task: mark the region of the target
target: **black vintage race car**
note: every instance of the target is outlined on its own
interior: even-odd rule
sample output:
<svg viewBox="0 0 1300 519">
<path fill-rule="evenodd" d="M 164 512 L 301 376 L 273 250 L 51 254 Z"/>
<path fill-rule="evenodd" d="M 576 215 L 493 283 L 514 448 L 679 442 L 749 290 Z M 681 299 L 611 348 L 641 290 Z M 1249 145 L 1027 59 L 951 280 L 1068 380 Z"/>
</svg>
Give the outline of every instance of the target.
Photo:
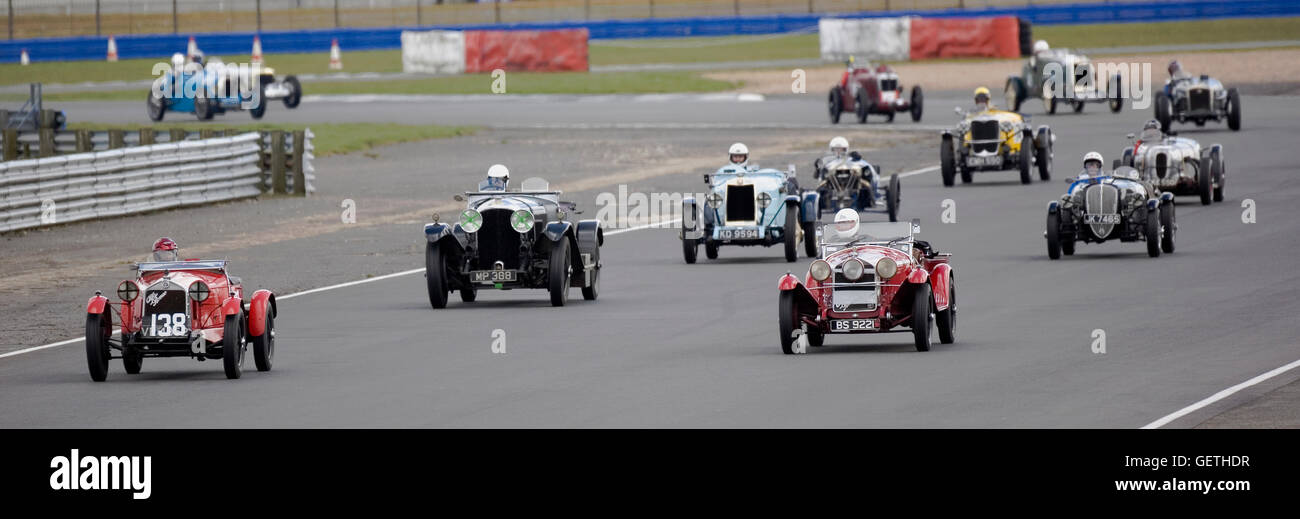
<svg viewBox="0 0 1300 519">
<path fill-rule="evenodd" d="M 553 307 L 566 305 L 569 287 L 580 287 L 585 300 L 596 300 L 599 291 L 600 247 L 603 242 L 603 232 L 598 219 L 574 221 L 567 219 L 577 211 L 575 204 L 558 200 L 562 192 L 549 190 L 548 184 L 538 179 L 524 180 L 520 191 L 483 190 L 457 195 L 456 199 L 468 203 L 455 224 L 436 222 L 425 225 L 426 249 L 426 276 L 429 300 L 433 308 L 446 308 L 450 291 L 459 291 L 463 302 L 474 302 L 479 288 L 512 289 L 521 288 L 548 289 Z"/>
<path fill-rule="evenodd" d="M 1115 239 L 1124 242 L 1146 241 L 1149 257 L 1158 257 L 1163 252 L 1174 253 L 1176 225 L 1173 194 L 1159 191 L 1155 185 L 1142 181 L 1137 171 L 1131 167 L 1121 166 L 1109 175 L 1090 176 L 1084 173 L 1072 180 L 1066 194 L 1059 199 L 1049 202 L 1045 234 L 1049 259 L 1057 260 L 1063 251 L 1066 256 L 1074 254 L 1076 242 L 1099 243 Z"/>
</svg>

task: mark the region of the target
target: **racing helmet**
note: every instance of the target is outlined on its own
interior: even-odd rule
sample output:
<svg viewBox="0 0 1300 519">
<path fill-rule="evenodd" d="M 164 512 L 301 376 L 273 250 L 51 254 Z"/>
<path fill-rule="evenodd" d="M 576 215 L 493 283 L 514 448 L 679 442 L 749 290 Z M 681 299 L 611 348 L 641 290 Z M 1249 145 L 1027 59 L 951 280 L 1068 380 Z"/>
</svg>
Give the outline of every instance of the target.
<svg viewBox="0 0 1300 519">
<path fill-rule="evenodd" d="M 1037 40 L 1033 46 L 1033 53 L 1037 54 L 1046 52 L 1050 50 L 1049 44 L 1044 40 Z"/>
<path fill-rule="evenodd" d="M 489 168 L 486 179 L 481 186 L 481 190 L 498 190 L 503 191 L 507 189 L 509 178 L 509 172 L 507 167 L 501 164 L 495 164 Z"/>
<path fill-rule="evenodd" d="M 1163 138 L 1162 124 L 1157 120 L 1151 119 L 1144 124 L 1142 131 L 1140 134 L 1140 140 L 1145 141 L 1156 141 Z"/>
<path fill-rule="evenodd" d="M 860 216 L 856 210 L 852 208 L 845 208 L 837 212 L 834 217 L 831 229 L 835 236 L 841 238 L 850 238 L 856 235 L 860 225 Z"/>
<path fill-rule="evenodd" d="M 744 165 L 747 163 L 749 151 L 747 147 L 742 143 L 737 142 L 730 146 L 729 151 L 729 164 Z"/>
<path fill-rule="evenodd" d="M 841 136 L 836 136 L 830 141 L 829 146 L 831 152 L 837 159 L 842 158 L 847 154 L 849 146 L 847 139 Z"/>
<path fill-rule="evenodd" d="M 1175 78 L 1186 77 L 1187 75 L 1179 61 L 1175 60 L 1170 62 L 1168 66 L 1168 71 L 1171 78 Z"/>
<path fill-rule="evenodd" d="M 184 54 L 180 53 L 174 53 L 171 59 L 171 63 L 174 70 L 178 71 L 184 66 L 185 62 L 185 58 Z"/>
<path fill-rule="evenodd" d="M 990 90 L 986 87 L 981 86 L 974 90 L 974 100 L 977 108 L 983 109 L 989 106 L 990 100 Z"/>
<path fill-rule="evenodd" d="M 154 261 L 177 261 L 179 248 L 175 241 L 168 237 L 162 237 L 155 241 L 153 247 L 152 256 Z"/>
<path fill-rule="evenodd" d="M 1086 154 L 1083 161 L 1084 169 L 1090 176 L 1096 176 L 1100 174 L 1103 166 L 1104 160 L 1103 156 L 1099 152 L 1091 151 Z"/>
</svg>

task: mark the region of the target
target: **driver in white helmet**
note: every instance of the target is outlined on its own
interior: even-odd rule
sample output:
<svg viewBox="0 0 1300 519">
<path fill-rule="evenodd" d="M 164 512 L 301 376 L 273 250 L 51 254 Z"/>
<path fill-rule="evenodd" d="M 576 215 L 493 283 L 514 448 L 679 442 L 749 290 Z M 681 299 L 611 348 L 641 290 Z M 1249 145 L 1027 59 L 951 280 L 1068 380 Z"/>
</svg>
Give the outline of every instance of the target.
<svg viewBox="0 0 1300 519">
<path fill-rule="evenodd" d="M 728 152 L 729 154 L 729 162 L 727 167 L 738 167 L 743 169 L 748 166 L 749 150 L 745 144 L 738 142 L 731 145 Z"/>
<path fill-rule="evenodd" d="M 1049 44 L 1044 40 L 1037 40 L 1033 45 L 1030 57 L 1030 66 L 1032 67 L 1036 66 L 1037 60 L 1046 58 L 1046 57 L 1051 51 Z"/>
<path fill-rule="evenodd" d="M 489 168 L 486 179 L 479 184 L 479 191 L 506 191 L 509 180 L 509 172 L 507 167 L 497 163 Z"/>
<path fill-rule="evenodd" d="M 1086 154 L 1083 160 L 1083 164 L 1084 168 L 1080 176 L 1082 178 L 1096 178 L 1104 175 L 1103 167 L 1104 161 L 1102 154 L 1095 151 L 1091 151 Z"/>
<path fill-rule="evenodd" d="M 863 159 L 858 151 L 849 151 L 849 142 L 844 136 L 836 136 L 829 143 L 830 155 L 818 159 L 814 165 L 815 178 L 821 178 L 825 172 L 844 163 L 860 166 L 865 178 L 871 186 L 873 194 L 876 190 L 878 173 L 875 167 Z"/>
</svg>

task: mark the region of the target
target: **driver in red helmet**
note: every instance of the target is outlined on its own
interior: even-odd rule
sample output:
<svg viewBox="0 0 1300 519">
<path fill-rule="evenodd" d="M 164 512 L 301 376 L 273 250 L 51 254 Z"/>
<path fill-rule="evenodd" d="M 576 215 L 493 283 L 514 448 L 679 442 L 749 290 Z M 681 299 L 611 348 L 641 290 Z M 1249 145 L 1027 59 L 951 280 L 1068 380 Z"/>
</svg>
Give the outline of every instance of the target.
<svg viewBox="0 0 1300 519">
<path fill-rule="evenodd" d="M 153 244 L 152 260 L 160 262 L 178 261 L 179 252 L 179 248 L 175 241 L 167 237 L 161 237 Z"/>
</svg>

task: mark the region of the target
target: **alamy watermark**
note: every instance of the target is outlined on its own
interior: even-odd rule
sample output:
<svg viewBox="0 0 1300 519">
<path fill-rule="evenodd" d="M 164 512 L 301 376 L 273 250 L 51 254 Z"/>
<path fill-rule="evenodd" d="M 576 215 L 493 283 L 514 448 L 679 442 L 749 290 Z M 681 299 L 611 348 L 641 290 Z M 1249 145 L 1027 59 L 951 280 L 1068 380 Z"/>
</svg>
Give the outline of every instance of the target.
<svg viewBox="0 0 1300 519">
<path fill-rule="evenodd" d="M 156 78 L 152 86 L 154 97 L 160 99 L 197 99 L 201 97 L 211 99 L 222 99 L 239 98 L 241 108 L 250 109 L 260 106 L 262 93 L 261 82 L 262 68 L 261 64 L 212 62 L 205 64 L 194 62 L 188 62 L 178 67 L 168 62 L 158 62 L 153 65 L 152 73 Z"/>
</svg>

